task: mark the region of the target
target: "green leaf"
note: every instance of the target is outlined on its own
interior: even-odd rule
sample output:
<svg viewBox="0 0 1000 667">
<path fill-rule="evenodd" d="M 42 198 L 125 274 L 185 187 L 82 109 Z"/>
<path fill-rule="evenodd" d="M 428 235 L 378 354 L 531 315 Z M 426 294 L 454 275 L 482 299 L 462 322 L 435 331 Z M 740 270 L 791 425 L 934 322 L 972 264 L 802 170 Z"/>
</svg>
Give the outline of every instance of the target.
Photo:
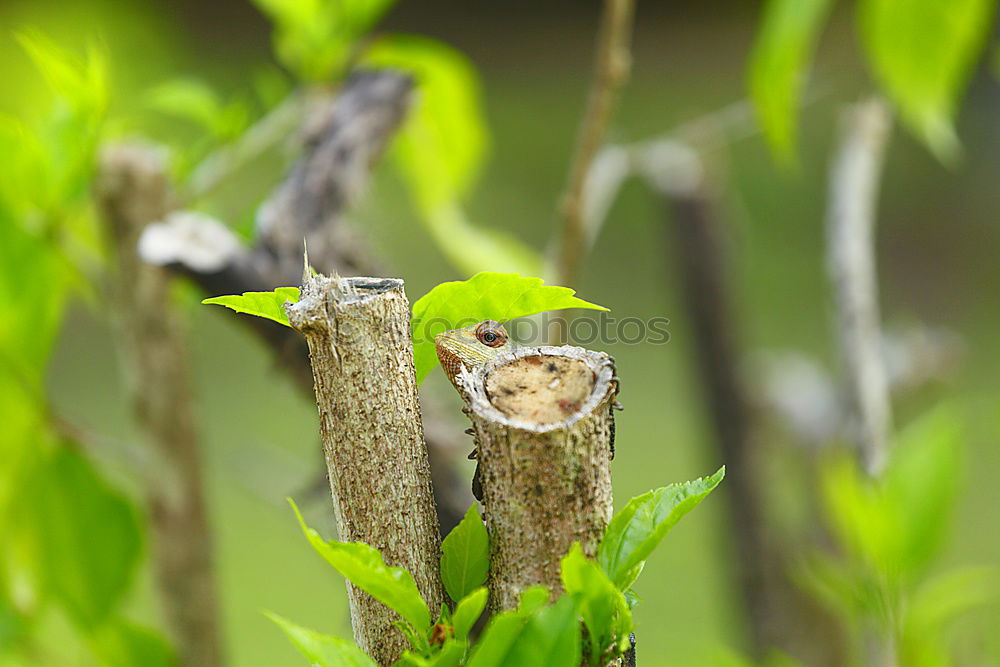
<svg viewBox="0 0 1000 667">
<path fill-rule="evenodd" d="M 522 591 L 519 601 L 518 612 L 523 615 L 530 614 L 534 612 L 549 602 L 551 596 L 550 591 L 544 586 L 539 585 L 532 586 Z"/>
<path fill-rule="evenodd" d="M 272 292 L 246 292 L 241 295 L 233 295 L 208 298 L 203 300 L 201 304 L 224 306 L 238 312 L 257 316 L 272 320 L 286 326 L 290 326 L 288 319 L 283 307 L 286 302 L 296 303 L 299 299 L 300 291 L 299 287 L 278 287 Z"/>
<path fill-rule="evenodd" d="M 523 592 L 518 610 L 499 613 L 494 616 L 474 648 L 467 667 L 516 667 L 524 665 L 550 665 L 574 667 L 580 664 L 580 633 L 575 602 L 566 595 L 553 606 L 547 605 L 549 591 L 543 587 L 532 587 Z"/>
<path fill-rule="evenodd" d="M 400 69 L 413 75 L 417 86 L 418 98 L 397 141 L 395 157 L 421 209 L 427 212 L 461 199 L 476 179 L 488 146 L 488 138 L 480 97 L 478 77 L 470 61 L 459 52 L 437 41 L 422 37 L 394 35 L 379 39 L 367 49 L 363 60 L 368 65 Z"/>
<path fill-rule="evenodd" d="M 954 501 L 959 489 L 963 443 L 963 423 L 957 411 L 951 406 L 945 405 L 933 410 L 901 431 L 894 444 L 884 479 L 887 500 L 892 506 L 892 532 L 899 540 L 897 551 L 901 566 L 914 570 L 925 567 L 945 542 L 946 532 Z"/>
<path fill-rule="evenodd" d="M 404 568 L 386 566 L 379 550 L 361 543 L 326 541 L 313 529 L 306 525 L 295 503 L 289 500 L 304 533 L 315 550 L 331 565 L 352 583 L 395 611 L 419 632 L 425 632 L 430 625 L 430 613 L 418 590 L 411 574 Z"/>
<path fill-rule="evenodd" d="M 147 102 L 150 107 L 158 111 L 190 121 L 207 129 L 212 129 L 222 111 L 222 104 L 216 92 L 202 80 L 189 78 L 178 78 L 159 84 L 147 93 Z"/>
<path fill-rule="evenodd" d="M 422 218 L 432 238 L 453 266 L 469 275 L 485 270 L 491 270 L 534 275 L 542 272 L 544 261 L 539 253 L 508 233 L 498 230 L 474 225 L 470 223 L 460 205 L 452 203 L 425 212 Z"/>
<path fill-rule="evenodd" d="M 469 274 L 488 269 L 538 274 L 543 266 L 541 256 L 513 236 L 500 230 L 481 228 L 470 223 L 460 204 L 476 181 L 487 151 L 488 135 L 480 98 L 478 76 L 467 58 L 448 46 L 427 38 L 395 35 L 379 39 L 365 53 L 364 62 L 371 66 L 401 69 L 414 77 L 417 89 L 417 100 L 393 145 L 391 156 L 409 190 L 424 223 L 438 246 L 455 267 Z"/>
<path fill-rule="evenodd" d="M 623 594 L 596 562 L 586 558 L 579 543 L 575 543 L 561 562 L 561 578 L 567 593 L 573 596 L 588 632 L 590 644 L 590 661 L 593 665 L 606 663 L 603 648 L 615 644 L 622 650 L 627 647 L 627 638 L 633 626 L 628 604 Z"/>
<path fill-rule="evenodd" d="M 724 478 L 725 470 L 724 466 L 710 477 L 680 484 L 673 484 L 631 499 L 625 507 L 615 515 L 609 524 L 599 548 L 599 560 L 604 570 L 621 591 L 629 588 L 641 570 L 642 565 L 670 529 L 686 514 L 699 504 Z"/>
<path fill-rule="evenodd" d="M 640 597 L 633 589 L 629 588 L 623 592 L 623 594 L 630 610 L 635 608 L 642 601 Z"/>
<path fill-rule="evenodd" d="M 919 588 L 909 600 L 905 611 L 900 648 L 901 664 L 923 667 L 953 664 L 947 633 L 949 625 L 962 615 L 976 608 L 994 603 L 1000 596 L 1000 572 L 994 568 L 963 568 L 939 575 Z"/>
<path fill-rule="evenodd" d="M 106 53 L 94 43 L 90 44 L 87 49 L 87 55 L 85 59 L 78 58 L 63 50 L 39 31 L 27 30 L 16 33 L 16 39 L 42 74 L 50 88 L 57 96 L 67 102 L 76 110 L 102 114 L 107 105 L 109 88 L 108 81 L 108 66 Z"/>
<path fill-rule="evenodd" d="M 553 605 L 542 608 L 529 619 L 511 646 L 503 663 L 512 667 L 527 665 L 543 665 L 547 667 L 577 667 L 581 660 L 581 637 L 575 601 L 570 596 L 564 596 Z"/>
<path fill-rule="evenodd" d="M 506 664 L 506 658 L 514 643 L 522 631 L 527 621 L 525 616 L 515 611 L 509 611 L 497 614 L 493 617 L 474 648 L 467 664 L 468 667 L 500 667 Z"/>
<path fill-rule="evenodd" d="M 264 612 L 267 617 L 277 624 L 296 647 L 312 664 L 321 667 L 377 667 L 377 663 L 352 642 L 332 636 L 319 633 L 297 625 L 271 612 Z"/>
<path fill-rule="evenodd" d="M 401 657 L 393 666 L 431 667 L 457 667 L 462 664 L 463 659 L 468 648 L 468 642 L 454 639 L 447 639 L 437 652 L 428 658 L 411 651 L 405 651 Z"/>
<path fill-rule="evenodd" d="M 886 92 L 898 108 L 902 118 L 914 133 L 942 160 L 949 161 L 957 157 L 959 146 L 952 124 L 960 99 L 983 49 L 993 21 L 995 2 L 991 0 L 911 0 L 905 3 L 894 0 L 861 0 L 859 8 L 861 35 L 872 70 Z"/>
<path fill-rule="evenodd" d="M 486 319 L 505 321 L 546 311 L 573 308 L 595 309 L 605 311 L 609 309 L 575 297 L 571 288 L 543 285 L 543 279 L 508 273 L 482 272 L 465 281 L 446 282 L 437 286 L 413 304 L 412 328 L 414 344 L 414 357 L 418 382 L 423 380 L 438 363 L 433 338 L 443 331 L 472 325 Z"/>
<path fill-rule="evenodd" d="M 171 667 L 177 663 L 173 650 L 164 637 L 152 630 L 135 625 L 123 619 L 117 619 L 100 628 L 91 638 L 92 649 L 103 667 L 134 667 L 138 665 L 145 667 Z"/>
<path fill-rule="evenodd" d="M 468 510 L 464 517 L 442 542 L 441 573 L 445 588 L 451 598 L 457 602 L 485 583 L 489 566 L 489 538 L 484 524 L 478 512 L 475 502 Z"/>
<path fill-rule="evenodd" d="M 341 76 L 353 50 L 360 38 L 365 35 L 396 0 L 251 0 L 254 4 L 274 22 L 273 42 L 278 59 L 303 81 L 326 83 Z"/>
<path fill-rule="evenodd" d="M 749 84 L 750 92 L 761 126 L 774 154 L 783 161 L 790 162 L 794 159 L 797 131 L 796 117 L 800 101 L 800 90 L 820 32 L 832 4 L 829 0 L 768 0 L 765 5 L 760 27 L 752 50 L 749 68 Z"/>
<path fill-rule="evenodd" d="M 92 464 L 76 452 L 64 446 L 56 448 L 51 459 L 39 467 L 33 487 L 35 492 L 28 519 L 37 525 L 37 548 L 45 583 L 52 595 L 61 601 L 76 624 L 85 629 L 97 628 L 106 620 L 129 586 L 140 553 L 141 539 L 139 520 L 130 503 L 101 479 Z"/>
<path fill-rule="evenodd" d="M 922 417 L 904 430 L 894 443 L 890 460 L 882 480 L 869 480 L 848 455 L 826 462 L 822 469 L 821 484 L 825 512 L 838 543 L 855 565 L 861 567 L 868 577 L 882 582 L 886 594 L 895 595 L 898 589 L 925 567 L 943 543 L 951 506 L 958 489 L 962 423 L 952 408 L 943 406 Z"/>
<path fill-rule="evenodd" d="M 452 623 L 456 639 L 465 640 L 472 628 L 483 612 L 488 598 L 488 588 L 480 587 L 468 594 L 457 603 L 452 619 Z"/>
</svg>

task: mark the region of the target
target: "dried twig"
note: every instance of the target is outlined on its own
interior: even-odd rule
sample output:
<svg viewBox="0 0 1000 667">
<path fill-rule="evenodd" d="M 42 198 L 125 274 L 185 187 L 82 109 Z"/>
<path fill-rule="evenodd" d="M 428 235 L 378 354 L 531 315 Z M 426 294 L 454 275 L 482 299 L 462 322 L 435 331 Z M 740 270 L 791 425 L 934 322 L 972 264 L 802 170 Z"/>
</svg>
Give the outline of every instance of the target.
<svg viewBox="0 0 1000 667">
<path fill-rule="evenodd" d="M 102 155 L 95 193 L 116 252 L 117 270 L 113 284 L 122 334 L 126 345 L 132 397 L 141 428 L 158 462 L 156 474 L 145 479 L 153 536 L 153 563 L 166 617 L 182 666 L 214 667 L 224 663 L 212 566 L 212 543 L 203 499 L 202 478 L 188 369 L 187 345 L 170 301 L 171 275 L 163 269 L 142 262 L 136 252 L 138 238 L 147 224 L 163 218 L 168 208 L 169 187 L 164 154 L 145 146 L 127 145 L 108 147 Z"/>
<path fill-rule="evenodd" d="M 827 224 L 828 268 L 836 306 L 836 321 L 845 373 L 845 387 L 862 464 L 869 474 L 876 476 L 884 469 L 887 458 L 887 442 L 891 421 L 888 380 L 882 353 L 874 238 L 875 216 L 878 188 L 891 121 L 890 112 L 884 100 L 875 98 L 849 108 L 844 115 L 841 144 L 831 169 Z"/>
<path fill-rule="evenodd" d="M 577 284 L 585 247 L 584 212 L 584 191 L 587 177 L 596 154 L 604 140 L 607 125 L 620 89 L 628 77 L 631 63 L 630 40 L 634 10 L 634 0 L 605 0 L 599 29 L 595 69 L 591 83 L 588 101 L 578 138 L 575 155 L 571 164 L 566 189 L 561 204 L 561 235 L 558 262 L 556 272 L 558 284 L 572 287 Z"/>
</svg>

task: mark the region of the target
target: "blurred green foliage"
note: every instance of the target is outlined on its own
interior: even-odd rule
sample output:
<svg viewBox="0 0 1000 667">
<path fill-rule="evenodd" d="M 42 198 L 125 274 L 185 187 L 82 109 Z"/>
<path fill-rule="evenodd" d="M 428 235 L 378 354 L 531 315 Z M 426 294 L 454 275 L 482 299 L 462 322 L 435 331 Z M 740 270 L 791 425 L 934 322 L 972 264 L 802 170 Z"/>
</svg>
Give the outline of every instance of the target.
<svg viewBox="0 0 1000 667">
<path fill-rule="evenodd" d="M 927 578 L 926 573 L 932 557 L 942 550 L 947 536 L 946 528 L 957 492 L 961 487 L 961 457 L 964 447 L 963 423 L 953 406 L 943 406 L 922 417 L 901 432 L 892 449 L 891 461 L 881 479 L 868 479 L 851 456 L 843 456 L 822 467 L 822 491 L 825 513 L 842 555 L 815 554 L 807 570 L 804 583 L 846 621 L 860 644 L 863 631 L 873 629 L 896 645 L 906 665 L 951 665 L 943 631 L 958 615 L 997 596 L 1000 570 L 962 569 Z"/>
<path fill-rule="evenodd" d="M 169 664 L 171 651 L 159 635 L 131 624 L 119 610 L 140 561 L 142 525 L 128 498 L 107 483 L 71 433 L 59 429 L 52 414 L 43 378 L 70 291 L 85 285 L 79 278 L 95 268 L 101 254 L 88 193 L 109 94 L 106 59 L 102 51 L 91 46 L 85 59 L 76 59 L 36 32 L 21 33 L 17 38 L 52 89 L 53 101 L 50 113 L 32 123 L 4 117 L 2 141 L 7 159 L 0 166 L 0 323 L 0 418 L 6 427 L 0 445 L 0 596 L 6 618 L 3 647 L 9 659 L 19 655 L 30 663 L 34 654 L 53 648 L 44 639 L 43 619 L 54 610 L 68 618 L 96 661 L 103 665 Z"/>
<path fill-rule="evenodd" d="M 909 2 L 894 0 L 861 0 L 857 8 L 861 38 L 875 79 L 898 110 L 904 122 L 942 161 L 953 162 L 959 147 L 953 124 L 961 99 L 974 67 L 982 54 L 996 4 L 995 0 L 916 0 Z M 771 147 L 779 158 L 787 162 L 794 154 L 798 111 L 801 103 L 800 89 L 820 31 L 832 4 L 826 0 L 767 0 L 750 65 L 750 92 Z"/>
</svg>

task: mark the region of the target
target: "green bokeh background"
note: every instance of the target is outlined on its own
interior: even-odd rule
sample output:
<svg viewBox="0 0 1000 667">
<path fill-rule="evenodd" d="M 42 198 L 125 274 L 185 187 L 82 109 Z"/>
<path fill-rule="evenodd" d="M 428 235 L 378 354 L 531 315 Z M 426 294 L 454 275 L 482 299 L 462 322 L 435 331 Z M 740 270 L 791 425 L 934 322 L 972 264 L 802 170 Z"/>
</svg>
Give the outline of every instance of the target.
<svg viewBox="0 0 1000 667">
<path fill-rule="evenodd" d="M 343 581 L 306 545 L 283 498 L 295 494 L 312 524 L 333 536 L 327 499 L 301 495 L 321 466 L 314 406 L 287 381 L 269 354 L 228 312 L 196 305 L 200 296 L 188 288 L 180 295 L 187 306 L 228 649 L 234 666 L 302 665 L 302 658 L 260 610 L 271 610 L 310 628 L 350 636 Z M 879 246 L 883 316 L 888 325 L 922 322 L 955 330 L 965 340 L 962 363 L 948 386 L 908 401 L 896 418 L 901 423 L 945 392 L 965 402 L 970 420 L 965 482 L 950 545 L 939 565 L 1000 563 L 1000 448 L 1000 384 L 1000 263 L 997 243 L 1000 205 L 1000 89 L 990 71 L 978 71 L 957 126 L 966 151 L 960 166 L 947 170 L 898 128 L 891 144 L 880 207 Z M 539 249 L 548 243 L 591 68 L 597 2 L 403 2 L 383 22 L 383 29 L 435 36 L 463 50 L 479 67 L 493 144 L 492 157 L 469 203 L 470 216 L 479 224 L 503 228 Z M 748 350 L 796 349 L 830 363 L 834 343 L 822 252 L 826 173 L 840 102 L 857 99 L 867 85 L 847 13 L 837 14 L 824 35 L 814 78 L 827 93 L 804 112 L 798 171 L 777 170 L 758 135 L 737 139 L 707 157 L 719 179 L 720 211 L 731 228 L 730 251 L 741 339 Z M 618 503 L 653 487 L 710 473 L 718 467 L 693 370 L 691 334 L 680 302 L 669 220 L 641 184 L 632 182 L 616 202 L 583 275 L 580 296 L 611 307 L 618 317 L 670 317 L 672 337 L 668 345 L 608 345 L 624 383 L 614 475 Z M 269 26 L 247 2 L 34 0 L 0 5 L 0 59 L 5 73 L 0 108 L 25 115 L 42 108 L 45 88 L 10 35 L 12 28 L 35 25 L 65 46 L 81 46 L 90 35 L 100 35 L 110 50 L 114 81 L 113 114 L 120 134 L 151 127 L 161 139 L 177 138 L 181 130 L 145 112 L 140 99 L 148 87 L 179 74 L 195 74 L 233 95 L 249 87 L 251 72 L 270 61 Z M 613 123 L 611 138 L 620 142 L 648 137 L 743 98 L 745 63 L 759 7 L 754 3 L 714 1 L 675 7 L 640 2 L 637 20 L 633 74 Z M 675 530 L 652 558 L 636 589 L 644 601 L 635 611 L 642 664 L 711 664 L 722 647 L 740 648 L 743 638 L 721 498 L 712 497 Z M 50 371 L 50 387 L 66 416 L 102 434 L 104 467 L 135 492 L 125 461 L 142 466 L 107 324 L 81 303 L 68 318 Z M 424 232 L 392 171 L 381 167 L 353 218 L 414 299 L 439 282 L 459 278 Z M 215 204 L 220 215 L 245 216 L 259 187 L 228 188 Z M 150 581 L 143 575 L 129 604 L 136 620 L 159 625 Z M 964 621 L 961 634 L 1000 626 L 996 609 Z M 84 650 L 67 641 L 57 651 L 67 665 L 77 665 Z M 778 483 L 773 493 L 792 504 L 799 502 L 793 484 Z M 452 396 L 438 371 L 424 389 Z M 983 652 L 1000 665 L 1000 642 L 993 636 Z M 465 428 L 454 397 L 455 429 Z M 71 634 L 53 617 L 52 633 Z M 255 178 L 275 176 L 259 164 Z"/>
</svg>

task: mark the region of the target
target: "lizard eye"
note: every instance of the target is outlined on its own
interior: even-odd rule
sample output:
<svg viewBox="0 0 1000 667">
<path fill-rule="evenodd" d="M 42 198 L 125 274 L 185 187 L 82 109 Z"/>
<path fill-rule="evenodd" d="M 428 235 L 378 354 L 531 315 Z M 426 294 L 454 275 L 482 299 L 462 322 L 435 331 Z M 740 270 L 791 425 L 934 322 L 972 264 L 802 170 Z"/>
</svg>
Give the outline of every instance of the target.
<svg viewBox="0 0 1000 667">
<path fill-rule="evenodd" d="M 493 348 L 502 347 L 507 341 L 507 334 L 503 327 L 494 321 L 487 320 L 481 323 L 476 329 L 476 337 L 483 344 Z"/>
</svg>

